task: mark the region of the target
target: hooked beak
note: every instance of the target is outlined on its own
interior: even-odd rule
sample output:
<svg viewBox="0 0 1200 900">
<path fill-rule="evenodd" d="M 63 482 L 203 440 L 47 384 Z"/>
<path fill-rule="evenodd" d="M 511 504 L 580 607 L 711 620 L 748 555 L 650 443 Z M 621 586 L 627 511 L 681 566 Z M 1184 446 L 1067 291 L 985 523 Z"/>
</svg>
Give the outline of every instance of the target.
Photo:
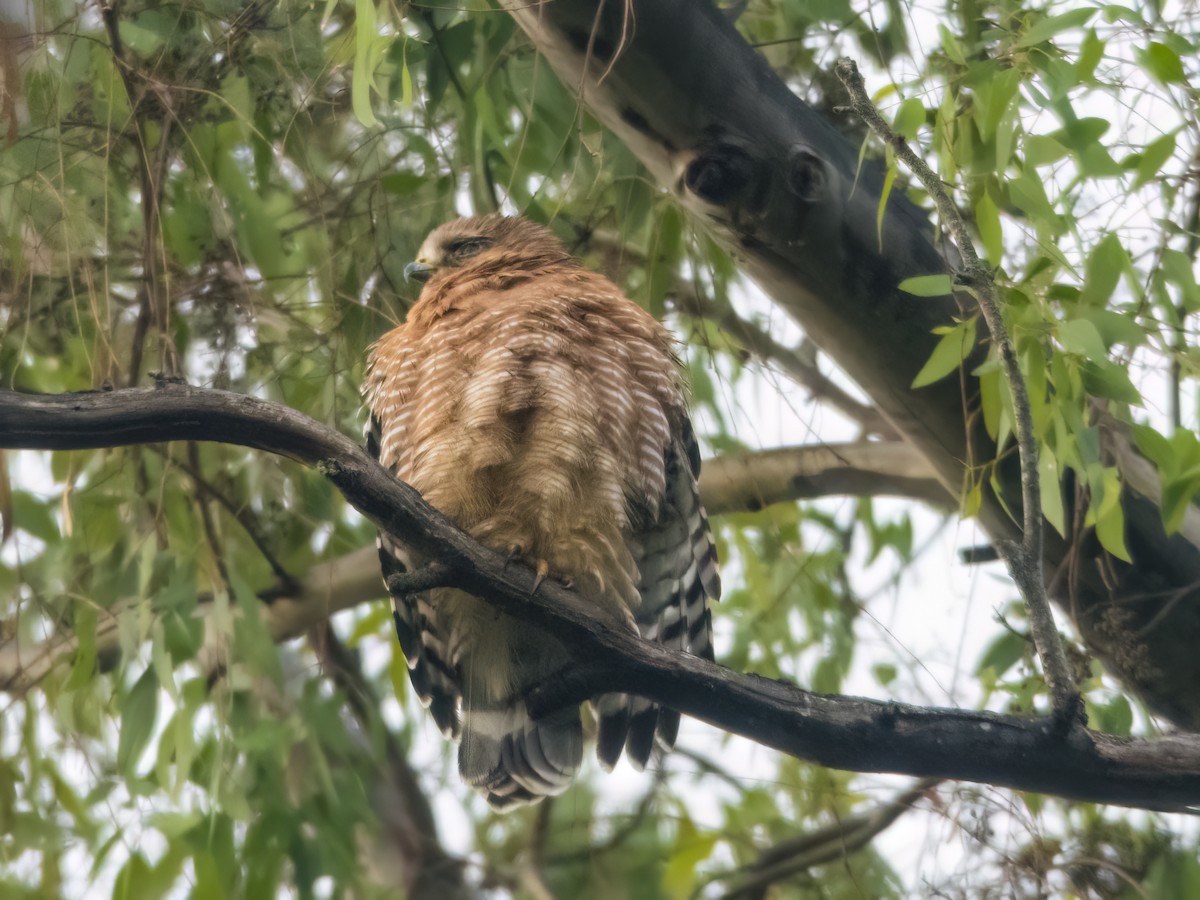
<svg viewBox="0 0 1200 900">
<path fill-rule="evenodd" d="M 406 265 L 403 270 L 403 274 L 406 281 L 415 281 L 419 283 L 423 283 L 427 282 L 435 270 L 434 266 L 420 260 L 417 260 Z"/>
</svg>

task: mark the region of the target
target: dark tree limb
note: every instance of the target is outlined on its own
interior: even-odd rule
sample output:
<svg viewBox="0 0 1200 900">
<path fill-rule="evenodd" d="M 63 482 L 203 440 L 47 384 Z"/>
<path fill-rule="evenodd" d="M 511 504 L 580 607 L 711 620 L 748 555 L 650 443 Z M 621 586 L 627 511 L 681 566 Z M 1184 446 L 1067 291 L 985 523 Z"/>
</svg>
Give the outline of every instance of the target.
<svg viewBox="0 0 1200 900">
<path fill-rule="evenodd" d="M 1153 740 L 1125 739 L 1081 729 L 1064 733 L 1048 721 L 957 709 L 924 708 L 851 697 L 812 694 L 787 682 L 734 673 L 711 662 L 652 644 L 599 622 L 576 594 L 549 580 L 536 585 L 534 572 L 474 542 L 406 485 L 394 479 L 350 439 L 293 410 L 255 398 L 175 384 L 161 384 L 156 388 L 48 396 L 0 392 L 0 447 L 11 449 L 85 449 L 174 440 L 222 441 L 260 449 L 318 468 L 363 515 L 416 551 L 452 571 L 455 582 L 507 614 L 547 629 L 572 649 L 577 665 L 565 676 L 534 690 L 528 698 L 530 712 L 541 716 L 600 693 L 629 692 L 644 695 L 712 725 L 804 760 L 836 768 L 966 780 L 1090 801 L 1177 812 L 1200 808 L 1200 736 L 1176 735 Z"/>
<path fill-rule="evenodd" d="M 945 494 L 922 460 L 909 446 L 895 442 L 861 442 L 852 444 L 783 448 L 718 457 L 705 461 L 700 488 L 706 507 L 714 514 L 755 511 L 772 504 L 835 494 L 907 496 L 936 506 Z M 261 611 L 267 631 L 275 641 L 293 640 L 336 613 L 382 596 L 376 551 L 373 545 L 318 564 L 304 574 L 293 576 L 279 571 L 276 583 L 258 594 L 267 606 Z M 51 639 L 28 647 L 15 638 L 0 643 L 0 691 L 19 696 L 36 686 L 55 666 L 74 655 L 76 644 L 70 636 Z M 119 632 L 115 608 L 110 616 L 100 619 L 94 638 L 99 659 L 114 664 L 119 658 Z M 434 570 L 403 576 L 397 590 L 418 592 L 426 579 L 442 577 Z M 201 596 L 198 609 L 202 615 L 209 609 L 209 597 Z M 0 503 L 0 514 L 7 528 L 12 522 Z M 223 496 L 216 498 L 230 506 L 233 500 Z"/>
</svg>

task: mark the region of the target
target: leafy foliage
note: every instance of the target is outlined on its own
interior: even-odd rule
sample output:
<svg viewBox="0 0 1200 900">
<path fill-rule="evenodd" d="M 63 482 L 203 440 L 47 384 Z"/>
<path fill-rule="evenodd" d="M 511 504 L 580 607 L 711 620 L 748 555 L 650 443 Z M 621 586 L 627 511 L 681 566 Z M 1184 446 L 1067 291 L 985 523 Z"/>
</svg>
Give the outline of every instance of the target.
<svg viewBox="0 0 1200 900">
<path fill-rule="evenodd" d="M 412 297 L 401 272 L 428 228 L 460 212 L 500 209 L 551 222 L 569 245 L 679 331 L 704 438 L 715 452 L 733 452 L 764 440 L 750 408 L 768 409 L 807 440 L 854 430 L 830 412 L 826 434 L 777 359 L 760 366 L 728 317 L 798 340 L 738 277 L 736 264 L 656 189 L 630 153 L 582 110 L 506 15 L 482 3 L 424 7 L 356 0 L 190 0 L 93 5 L 41 0 L 14 23 L 28 38 L 0 45 L 0 65 L 16 61 L 17 138 L 0 149 L 0 369 L 4 387 L 52 393 L 145 383 L 156 373 L 279 400 L 350 434 L 360 430 L 358 390 L 367 345 L 402 316 Z M 0 884 L 7 895 L 81 895 L 95 886 L 120 897 L 390 895 L 412 869 L 397 821 L 430 803 L 448 852 L 465 860 L 467 881 L 519 895 L 641 897 L 709 895 L 768 848 L 879 805 L 883 782 L 778 759 L 697 727 L 653 776 L 587 779 L 558 801 L 498 819 L 455 782 L 449 753 L 411 697 L 384 606 L 361 606 L 305 640 L 276 645 L 268 609 L 320 566 L 372 544 L 373 532 L 317 474 L 234 447 L 202 444 L 8 457 L 0 488 L 3 653 L 23 648 L 0 729 Z M 1093 397 L 1126 421 L 1164 479 L 1163 520 L 1176 530 L 1200 487 L 1192 316 L 1200 307 L 1195 178 L 1197 21 L 1155 5 L 1061 8 L 1008 2 L 963 3 L 932 11 L 899 3 L 751 1 L 738 25 L 782 75 L 853 134 L 825 69 L 841 50 L 868 57 L 894 77 L 879 102 L 957 190 L 1004 290 L 1006 314 L 1033 394 L 1048 522 L 1064 531 L 1064 492 L 1087 491 L 1089 523 L 1112 555 L 1126 558 L 1116 469 L 1101 454 Z M 881 610 L 899 585 L 911 591 L 938 526 L 932 514 L 869 499 L 784 505 L 726 516 L 717 524 L 727 588 L 717 619 L 720 660 L 735 669 L 793 678 L 817 691 L 857 690 L 920 701 L 942 686 L 892 637 Z M 904 896 L 931 884 L 946 895 L 1045 894 L 1186 896 L 1198 892 L 1194 829 L 1071 804 L 944 788 L 923 823 L 967 837 L 966 863 L 923 866 L 882 845 L 787 874 L 786 896 Z M 967 702 L 1025 711 L 1045 704 L 1019 607 L 1001 605 L 973 671 Z M 1085 683 L 1092 722 L 1117 734 L 1146 730 L 1146 717 L 1095 668 Z M 951 321 L 915 386 L 958 375 L 977 324 Z M 994 359 L 977 369 L 985 426 L 1004 446 L 1013 414 Z M 940 275 L 901 286 L 917 297 L 944 294 L 950 285 Z M 43 669 L 33 648 L 63 647 Z M 981 461 L 974 497 L 997 463 Z"/>
</svg>

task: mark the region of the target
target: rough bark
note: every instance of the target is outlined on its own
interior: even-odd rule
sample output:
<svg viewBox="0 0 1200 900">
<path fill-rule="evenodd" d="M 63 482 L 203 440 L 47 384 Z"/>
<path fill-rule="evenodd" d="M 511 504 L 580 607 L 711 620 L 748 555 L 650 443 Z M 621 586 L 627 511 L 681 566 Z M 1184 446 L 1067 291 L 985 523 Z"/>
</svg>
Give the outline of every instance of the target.
<svg viewBox="0 0 1200 900">
<path fill-rule="evenodd" d="M 501 0 L 563 81 L 638 156 L 653 177 L 735 254 L 742 267 L 871 396 L 898 431 L 924 454 L 946 488 L 958 493 L 972 468 L 997 456 L 978 415 L 975 382 L 970 372 L 985 350 L 981 343 L 960 376 L 914 391 L 909 386 L 935 346 L 932 330 L 972 306 L 953 297 L 917 298 L 897 290 L 903 278 L 950 271 L 927 218 L 895 191 L 879 226 L 880 178 L 858 167 L 858 150 L 789 90 L 713 4 L 688 0 L 629 0 L 623 3 L 565 0 L 536 5 Z M 1088 530 L 1059 537 L 1048 528 L 1044 559 L 1049 589 L 1091 650 L 1156 712 L 1181 727 L 1200 730 L 1200 603 L 1200 546 L 1181 535 L 1164 534 L 1153 476 L 1134 489 L 1128 481 L 1123 499 L 1131 566 L 1106 554 Z M 995 541 L 1019 539 L 1020 497 L 1020 473 L 1011 458 L 997 472 L 1003 501 L 986 491 L 979 519 Z M 1086 499 L 1082 491 L 1069 491 L 1068 518 Z M 1121 462 L 1118 448 L 1105 444 L 1114 462 Z"/>
<path fill-rule="evenodd" d="M 1171 736 L 1155 740 L 1123 739 L 1082 729 L 1066 729 L 1055 719 L 1029 719 L 968 710 L 927 708 L 848 697 L 812 694 L 788 682 L 735 673 L 708 661 L 650 643 L 598 620 L 573 592 L 477 544 L 385 470 L 355 442 L 286 407 L 251 397 L 164 383 L 159 388 L 34 397 L 0 390 L 0 446 L 19 449 L 84 449 L 175 440 L 215 440 L 265 450 L 318 468 L 364 516 L 434 563 L 407 576 L 412 585 L 452 584 L 479 596 L 506 614 L 539 624 L 572 648 L 576 663 L 569 673 L 533 690 L 527 700 L 532 715 L 541 716 L 604 692 L 639 693 L 715 726 L 802 759 L 837 768 L 968 780 L 1090 801 L 1182 812 L 1200 804 L 1200 736 Z"/>
</svg>

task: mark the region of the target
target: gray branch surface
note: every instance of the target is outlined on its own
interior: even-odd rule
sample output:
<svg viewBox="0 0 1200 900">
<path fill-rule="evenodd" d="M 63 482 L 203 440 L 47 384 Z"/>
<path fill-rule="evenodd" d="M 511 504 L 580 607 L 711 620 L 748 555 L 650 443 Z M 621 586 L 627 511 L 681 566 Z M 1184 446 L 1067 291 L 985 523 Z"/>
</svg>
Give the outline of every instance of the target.
<svg viewBox="0 0 1200 900">
<path fill-rule="evenodd" d="M 535 587 L 535 574 L 472 540 L 379 465 L 352 440 L 285 406 L 240 395 L 172 383 L 152 388 L 49 396 L 0 391 L 0 446 L 7 449 L 76 450 L 176 440 L 219 441 L 265 450 L 319 469 L 364 516 L 434 562 L 437 577 L 480 596 L 508 615 L 541 625 L 573 649 L 577 665 L 565 676 L 535 689 L 528 699 L 530 711 L 539 716 L 603 692 L 622 691 L 644 695 L 714 726 L 807 761 L 853 771 L 888 772 L 966 780 L 1090 801 L 1166 811 L 1189 811 L 1200 804 L 1200 736 L 1170 736 L 1154 740 L 1124 739 L 1081 729 L 1063 733 L 1047 721 L 956 709 L 925 708 L 852 697 L 811 694 L 788 682 L 738 674 L 713 663 L 649 643 L 599 622 L 574 593 L 548 580 Z"/>
</svg>

